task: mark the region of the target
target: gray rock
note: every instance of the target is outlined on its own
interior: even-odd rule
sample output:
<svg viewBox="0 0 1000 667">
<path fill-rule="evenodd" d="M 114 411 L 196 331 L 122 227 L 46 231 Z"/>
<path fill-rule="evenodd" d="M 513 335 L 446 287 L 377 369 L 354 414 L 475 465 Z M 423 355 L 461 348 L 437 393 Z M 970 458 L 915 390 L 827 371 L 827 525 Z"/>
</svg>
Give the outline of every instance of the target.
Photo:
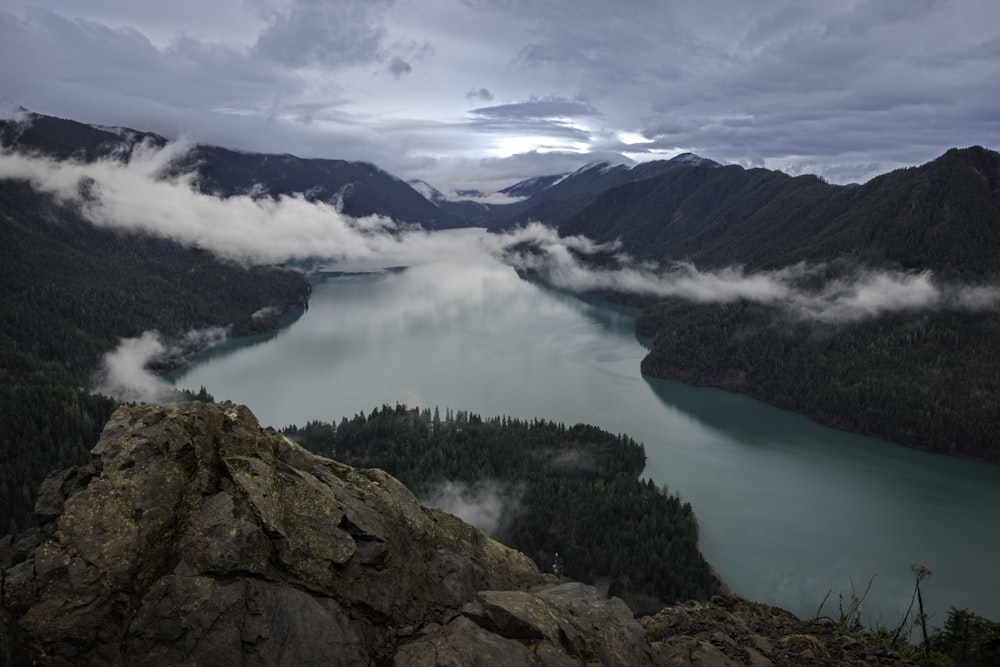
<svg viewBox="0 0 1000 667">
<path fill-rule="evenodd" d="M 557 585 L 550 585 L 526 591 L 480 591 L 475 601 L 463 606 L 463 616 L 485 630 L 530 647 L 541 664 L 563 664 L 568 657 L 578 664 L 621 665 L 654 665 L 653 655 L 641 626 L 634 618 L 625 603 L 616 598 L 609 600 L 601 598 L 595 588 L 574 582 Z M 466 629 L 467 623 L 454 623 L 439 633 L 454 644 L 459 640 L 448 633 L 453 628 Z"/>
<path fill-rule="evenodd" d="M 188 403 L 163 406 L 122 407 L 113 415 L 94 450 L 92 476 L 81 482 L 76 470 L 49 476 L 37 505 L 50 526 L 29 550 L 6 545 L 7 566 L 3 571 L 5 624 L 20 636 L 27 654 L 42 662 L 130 664 L 140 661 L 156 664 L 311 664 L 367 664 L 391 658 L 399 641 L 396 629 L 450 620 L 480 589 L 529 587 L 547 581 L 530 560 L 453 517 L 421 507 L 405 487 L 382 471 L 354 469 L 313 455 L 270 429 L 262 429 L 247 408 L 227 403 L 212 405 Z"/>
</svg>

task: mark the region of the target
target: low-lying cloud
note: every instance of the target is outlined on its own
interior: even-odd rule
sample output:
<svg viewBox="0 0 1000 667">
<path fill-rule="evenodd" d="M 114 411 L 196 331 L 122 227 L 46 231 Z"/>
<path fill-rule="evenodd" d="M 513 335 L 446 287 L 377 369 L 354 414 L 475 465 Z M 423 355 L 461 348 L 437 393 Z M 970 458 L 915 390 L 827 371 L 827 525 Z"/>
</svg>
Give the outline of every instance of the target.
<svg viewBox="0 0 1000 667">
<path fill-rule="evenodd" d="M 814 289 L 804 285 L 826 270 L 825 265 L 803 263 L 777 270 L 748 273 L 738 266 L 709 271 L 700 270 L 690 262 L 675 262 L 665 267 L 652 263 L 638 263 L 622 251 L 618 243 L 599 244 L 583 236 L 560 237 L 552 228 L 533 223 L 503 237 L 495 251 L 507 262 L 519 269 L 534 271 L 556 286 L 576 291 L 606 290 L 664 298 L 673 297 L 704 303 L 721 303 L 744 300 L 778 306 L 797 318 L 826 323 L 852 322 L 896 312 L 946 308 L 968 310 L 985 310 L 1000 307 L 1000 287 L 993 285 L 962 285 L 937 282 L 930 271 L 908 272 L 857 268 Z M 599 253 L 611 257 L 615 266 L 608 268 L 591 266 L 580 257 Z"/>
<path fill-rule="evenodd" d="M 78 204 L 83 215 L 96 225 L 164 236 L 184 244 L 204 248 L 222 257 L 248 263 L 279 263 L 290 259 L 318 257 L 339 260 L 364 260 L 432 257 L 441 244 L 419 229 L 402 228 L 384 216 L 353 217 L 343 214 L 336 205 L 320 201 L 309 201 L 304 195 L 282 196 L 275 199 L 245 195 L 222 198 L 198 191 L 195 173 L 171 175 L 172 166 L 187 154 L 191 146 L 174 142 L 160 149 L 146 145 L 135 146 L 128 159 L 106 159 L 93 162 L 63 161 L 0 150 L 0 178 L 27 180 L 38 190 L 54 194 L 59 199 Z"/>
<path fill-rule="evenodd" d="M 508 486 L 495 481 L 482 481 L 471 484 L 449 481 L 437 486 L 420 501 L 425 505 L 452 514 L 491 535 L 498 529 L 505 513 L 516 511 L 519 495 Z"/>
<path fill-rule="evenodd" d="M 830 323 L 852 322 L 892 313 L 937 309 L 987 310 L 1000 307 L 1000 288 L 995 285 L 960 285 L 937 281 L 931 273 L 864 269 L 840 270 L 836 279 L 818 280 L 829 273 L 824 265 L 799 264 L 778 270 L 748 273 L 740 266 L 705 271 L 686 261 L 662 265 L 636 261 L 623 252 L 619 242 L 599 243 L 582 236 L 561 237 L 555 229 L 536 223 L 480 241 L 472 237 L 430 233 L 378 216 L 355 218 L 344 214 L 336 204 L 309 200 L 304 195 L 272 197 L 244 195 L 222 198 L 200 192 L 193 172 L 177 175 L 175 166 L 191 147 L 181 142 L 160 148 L 139 144 L 128 154 L 91 163 L 64 161 L 0 150 L 0 177 L 27 180 L 36 188 L 78 205 L 84 216 L 96 225 L 159 235 L 245 263 L 279 263 L 294 259 L 321 258 L 347 263 L 367 263 L 377 266 L 414 265 L 486 251 L 517 269 L 532 270 L 556 286 L 576 291 L 605 290 L 664 298 L 673 297 L 706 303 L 729 302 L 742 299 L 773 305 L 802 320 Z M 600 267 L 583 259 L 597 255 L 605 261 Z"/>
<path fill-rule="evenodd" d="M 168 340 L 156 331 L 146 331 L 139 337 L 122 339 L 116 349 L 105 354 L 101 366 L 94 379 L 94 390 L 123 402 L 134 402 L 163 403 L 183 398 L 183 394 L 154 373 L 150 366 L 173 366 L 188 360 L 194 353 L 206 346 L 224 340 L 228 334 L 224 328 L 215 327 L 201 330 L 191 330 L 178 339 Z"/>
</svg>

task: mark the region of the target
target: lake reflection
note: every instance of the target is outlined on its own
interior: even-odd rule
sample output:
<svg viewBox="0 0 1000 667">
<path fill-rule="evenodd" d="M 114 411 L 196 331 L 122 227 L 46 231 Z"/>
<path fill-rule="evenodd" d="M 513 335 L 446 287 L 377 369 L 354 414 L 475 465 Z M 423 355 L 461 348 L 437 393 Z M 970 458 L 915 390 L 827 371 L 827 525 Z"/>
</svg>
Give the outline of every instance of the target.
<svg viewBox="0 0 1000 667">
<path fill-rule="evenodd" d="M 264 424 L 280 427 L 313 419 L 336 420 L 389 403 L 467 410 L 488 416 L 542 417 L 568 423 L 589 422 L 614 432 L 625 432 L 647 446 L 647 475 L 691 501 L 701 523 L 703 552 L 735 592 L 811 617 L 828 590 L 834 590 L 825 612 L 836 615 L 837 592 L 862 591 L 873 573 L 877 576 L 868 599 L 866 619 L 894 625 L 902 615 L 912 592 L 911 562 L 927 566 L 934 574 L 922 587 L 934 624 L 942 624 L 947 606 L 968 607 L 987 617 L 1000 618 L 996 563 L 1000 548 L 1000 468 L 935 456 L 822 427 L 802 417 L 736 395 L 640 377 L 639 364 L 646 351 L 635 338 L 631 311 L 584 300 L 528 282 L 477 248 L 477 231 L 448 233 L 455 252 L 447 258 L 394 272 L 343 275 L 316 280 L 308 313 L 265 343 L 206 355 L 173 376 L 176 383 L 249 405 Z"/>
</svg>

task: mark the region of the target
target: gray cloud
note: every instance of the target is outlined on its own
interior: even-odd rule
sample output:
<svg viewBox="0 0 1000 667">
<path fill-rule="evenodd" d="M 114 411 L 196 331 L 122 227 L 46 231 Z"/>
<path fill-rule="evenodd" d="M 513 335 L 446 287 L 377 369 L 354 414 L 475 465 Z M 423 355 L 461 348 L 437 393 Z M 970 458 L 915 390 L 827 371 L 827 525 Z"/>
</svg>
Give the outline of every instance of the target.
<svg viewBox="0 0 1000 667">
<path fill-rule="evenodd" d="M 266 11 L 267 27 L 260 35 L 254 47 L 254 52 L 263 58 L 291 67 L 313 66 L 338 67 L 381 61 L 387 32 L 383 24 L 383 15 L 393 0 L 343 0 L 334 3 L 323 0 L 294 0 L 284 11 Z"/>
<path fill-rule="evenodd" d="M 11 0 L 0 13 L 0 58 L 14 65 L 0 70 L 0 88 L 8 98 L 33 110 L 103 124 L 121 124 L 238 148 L 372 161 L 406 179 L 423 178 L 442 190 L 477 187 L 495 176 L 493 159 L 536 153 L 516 162 L 526 169 L 547 167 L 536 155 L 546 152 L 577 153 L 571 169 L 594 160 L 593 151 L 619 151 L 639 160 L 666 156 L 689 150 L 719 161 L 819 174 L 834 182 L 860 182 L 889 169 L 926 162 L 954 146 L 1000 146 L 1000 89 L 994 84 L 1000 43 L 1000 5 L 990 0 L 943 0 L 912 2 L 801 3 L 778 0 L 672 3 L 644 0 L 629 3 L 499 0 L 423 3 L 298 0 L 225 0 L 209 5 L 183 0 L 164 7 L 117 1 L 69 4 L 55 0 Z M 483 107 L 470 116 L 465 106 L 495 99 L 523 101 Z M 469 81 L 489 81 L 489 88 L 470 91 Z M 545 171 L 522 171 L 504 185 Z"/>
<path fill-rule="evenodd" d="M 410 64 L 398 56 L 393 56 L 389 64 L 388 69 L 391 74 L 397 78 L 412 72 L 413 68 Z"/>
<path fill-rule="evenodd" d="M 517 490 L 499 482 L 486 480 L 470 484 L 450 481 L 442 483 L 421 498 L 421 502 L 425 505 L 454 515 L 489 534 L 494 534 L 505 514 L 515 511 L 520 495 Z"/>
<path fill-rule="evenodd" d="M 804 287 L 805 280 L 822 272 L 825 266 L 800 264 L 773 271 L 747 273 L 739 266 L 704 272 L 688 262 L 676 262 L 664 268 L 654 263 L 639 263 L 622 253 L 617 243 L 599 244 L 580 236 L 561 237 L 553 229 L 534 223 L 497 238 L 494 252 L 517 268 L 537 271 L 556 286 L 577 291 L 608 290 L 660 297 L 675 297 L 703 303 L 720 303 L 745 300 L 776 306 L 794 318 L 828 324 L 849 323 L 897 312 L 915 312 L 928 309 L 986 310 L 1000 308 L 1000 287 L 993 285 L 962 285 L 936 282 L 929 271 L 917 273 L 859 268 L 842 277 L 828 281 L 819 288 Z M 615 254 L 619 266 L 613 269 L 588 267 L 579 257 L 599 252 Z"/>
<path fill-rule="evenodd" d="M 540 142 L 552 142 L 536 144 L 535 150 L 559 150 L 558 140 L 567 140 L 585 143 L 589 142 L 591 134 L 567 121 L 530 118 L 525 119 L 509 118 L 474 118 L 469 122 L 469 127 L 482 132 L 487 132 L 517 136 L 525 134 L 538 137 Z"/>
<path fill-rule="evenodd" d="M 547 119 L 563 117 L 586 117 L 599 115 L 596 109 L 586 102 L 550 97 L 552 98 L 533 98 L 526 101 L 471 109 L 470 113 L 479 117 L 495 119 Z"/>
<path fill-rule="evenodd" d="M 487 88 L 480 88 L 478 89 L 473 89 L 466 93 L 466 99 L 470 100 L 490 102 L 494 100 L 494 96 Z"/>
<path fill-rule="evenodd" d="M 594 107 L 585 102 L 554 97 L 532 98 L 526 101 L 478 108 L 470 110 L 469 127 L 481 131 L 513 135 L 529 134 L 556 139 L 588 143 L 591 138 L 591 133 L 575 124 L 575 119 L 587 118 L 601 115 Z M 549 148 L 543 144 L 538 148 Z"/>
</svg>

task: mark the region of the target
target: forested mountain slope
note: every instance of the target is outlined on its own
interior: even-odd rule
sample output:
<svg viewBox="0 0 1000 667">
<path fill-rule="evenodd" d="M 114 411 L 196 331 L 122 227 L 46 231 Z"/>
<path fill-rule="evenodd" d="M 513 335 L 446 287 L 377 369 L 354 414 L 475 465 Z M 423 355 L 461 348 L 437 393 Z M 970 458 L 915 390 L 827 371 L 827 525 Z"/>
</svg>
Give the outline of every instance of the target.
<svg viewBox="0 0 1000 667">
<path fill-rule="evenodd" d="M 811 287 L 885 270 L 914 274 L 928 270 L 936 284 L 965 285 L 992 295 L 1000 282 L 1000 154 L 980 147 L 952 149 L 931 163 L 882 175 L 861 186 L 831 186 L 812 176 L 791 177 L 779 172 L 730 166 L 710 169 L 695 166 L 613 189 L 560 228 L 560 234 L 584 234 L 602 242 L 618 238 L 636 258 L 658 261 L 691 260 L 701 269 L 743 265 L 748 272 L 780 269 L 799 262 L 826 267 L 815 275 Z M 981 307 L 960 307 L 952 294 L 927 307 L 845 321 L 810 321 L 779 306 L 748 302 L 706 303 L 648 300 L 637 330 L 652 341 L 652 351 L 642 364 L 645 374 L 742 392 L 779 406 L 799 411 L 835 427 L 876 435 L 910 446 L 1000 462 L 1000 318 L 995 297 L 985 298 Z"/>
<path fill-rule="evenodd" d="M 950 150 L 932 163 L 887 173 L 859 186 L 833 186 L 814 176 L 791 177 L 783 173 L 763 169 L 689 167 L 614 188 L 559 227 L 563 235 L 582 234 L 599 241 L 621 240 L 626 250 L 641 259 L 694 261 L 699 267 L 718 267 L 738 263 L 751 268 L 778 268 L 801 261 L 822 262 L 851 257 L 867 265 L 893 264 L 908 269 L 930 269 L 943 275 L 994 276 L 1000 271 L 1000 153 L 977 147 Z"/>
<path fill-rule="evenodd" d="M 448 228 L 465 226 L 463 221 L 429 201 L 405 182 L 368 163 L 331 159 L 309 159 L 287 154 L 277 155 L 241 152 L 215 146 L 196 145 L 175 167 L 178 172 L 196 172 L 198 186 L 206 193 L 229 196 L 245 194 L 274 197 L 299 193 L 311 199 L 338 203 L 346 214 L 356 217 L 380 215 L 401 223 L 419 224 L 428 229 Z M 12 150 L 44 154 L 61 160 L 71 158 L 87 161 L 110 157 L 126 159 L 132 146 L 143 141 L 157 147 L 165 145 L 168 141 L 159 135 L 122 128 L 100 128 L 70 120 L 25 113 L 23 122 L 0 120 L 0 144 Z"/>
<path fill-rule="evenodd" d="M 490 226 L 494 228 L 508 228 L 534 221 L 539 221 L 551 226 L 559 227 L 599 200 L 604 194 L 626 185 L 649 180 L 677 171 L 686 172 L 694 166 L 709 170 L 718 167 L 718 163 L 686 152 L 669 160 L 655 160 L 631 166 L 601 162 L 589 164 L 568 174 L 531 178 L 501 190 L 504 195 L 529 197 L 523 201 L 495 212 L 495 219 Z"/>
<path fill-rule="evenodd" d="M 310 286 L 300 273 L 268 268 L 248 268 L 218 260 L 211 254 L 159 238 L 98 228 L 82 218 L 76 208 L 40 193 L 21 180 L 0 180 L 0 283 L 3 287 L 4 315 L 0 320 L 0 452 L 4 458 L 0 482 L 0 506 L 5 510 L 0 532 L 32 521 L 31 510 L 39 483 L 49 470 L 82 460 L 114 407 L 112 400 L 91 395 L 80 387 L 89 387 L 105 353 L 115 348 L 120 341 L 154 329 L 168 337 L 178 337 L 191 330 L 227 325 L 232 335 L 271 331 L 277 327 L 277 313 L 305 306 Z"/>
</svg>

